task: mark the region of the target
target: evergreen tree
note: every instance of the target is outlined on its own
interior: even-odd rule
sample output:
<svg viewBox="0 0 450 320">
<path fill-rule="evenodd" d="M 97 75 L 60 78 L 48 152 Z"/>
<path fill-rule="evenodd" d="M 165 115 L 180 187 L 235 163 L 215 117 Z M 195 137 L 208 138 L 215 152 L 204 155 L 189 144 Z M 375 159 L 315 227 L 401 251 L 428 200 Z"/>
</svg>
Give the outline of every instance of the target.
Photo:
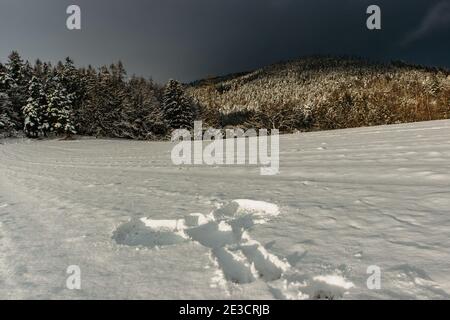
<svg viewBox="0 0 450 320">
<path fill-rule="evenodd" d="M 73 61 L 68 56 L 58 73 L 58 76 L 62 85 L 66 90 L 69 95 L 71 95 L 72 100 L 72 104 L 76 110 L 79 107 L 84 96 L 85 88 L 83 79 L 80 73 L 76 68 Z"/>
<path fill-rule="evenodd" d="M 65 134 L 67 135 L 76 134 L 75 126 L 73 122 L 72 99 L 72 95 L 67 93 L 67 91 L 62 85 L 59 80 L 60 79 L 55 79 L 55 87 L 50 94 L 48 98 L 48 103 L 47 112 L 49 119 L 50 131 L 59 134 Z"/>
<path fill-rule="evenodd" d="M 21 127 L 23 124 L 22 112 L 21 111 L 23 106 L 27 104 L 28 94 L 28 85 L 31 78 L 32 71 L 29 63 L 24 63 L 19 54 L 14 50 L 10 55 L 5 66 L 5 71 L 1 81 L 10 99 L 13 112 L 11 116 L 11 119 L 17 128 Z"/>
<path fill-rule="evenodd" d="M 122 108 L 120 116 L 120 120 L 117 126 L 121 137 L 135 139 L 154 139 L 158 137 L 165 136 L 167 132 L 167 126 L 162 113 L 161 106 L 157 98 L 159 89 L 152 81 L 148 81 L 142 78 L 132 77 L 127 86 L 126 95 L 122 103 Z"/>
<path fill-rule="evenodd" d="M 127 88 L 125 78 L 125 71 L 120 63 L 109 67 L 102 67 L 94 82 L 89 84 L 89 94 L 87 98 L 87 109 L 90 113 L 91 122 L 95 124 L 94 133 L 98 136 L 121 137 L 120 129 L 117 124 L 120 122 L 120 115 L 123 108 L 123 104 L 127 94 Z"/>
<path fill-rule="evenodd" d="M 36 138 L 43 135 L 46 135 L 49 129 L 49 126 L 47 112 L 47 99 L 46 94 L 43 88 L 43 85 L 40 79 L 34 76 L 33 76 L 31 80 L 29 85 L 28 92 L 29 97 L 27 101 L 27 104 L 23 106 L 22 110 L 24 119 L 24 131 L 27 136 L 32 138 Z"/>
<path fill-rule="evenodd" d="M 8 136 L 14 132 L 16 128 L 14 123 L 11 119 L 14 113 L 12 108 L 12 104 L 7 92 L 8 87 L 10 82 L 6 67 L 0 63 L 0 132 L 3 136 L 7 135 Z"/>
<path fill-rule="evenodd" d="M 70 95 L 74 124 L 77 129 L 81 129 L 80 116 L 81 108 L 83 100 L 86 98 L 86 85 L 85 80 L 82 75 L 80 70 L 75 67 L 73 60 L 67 57 L 63 65 L 62 62 L 57 69 L 57 75 L 61 84 L 66 90 L 69 97 Z"/>
<path fill-rule="evenodd" d="M 194 108 L 185 94 L 182 85 L 178 82 L 171 79 L 167 84 L 164 91 L 162 102 L 163 111 L 165 118 L 168 122 L 169 126 L 173 129 L 192 129 L 195 116 Z"/>
<path fill-rule="evenodd" d="M 80 76 L 82 79 L 84 91 L 82 100 L 78 112 L 75 113 L 75 117 L 77 125 L 78 133 L 88 135 L 96 135 L 98 132 L 98 125 L 96 121 L 96 111 L 98 108 L 98 95 L 100 90 L 98 85 L 99 77 L 96 70 L 92 66 L 87 66 L 89 68 L 80 70 Z"/>
<path fill-rule="evenodd" d="M 23 80 L 24 76 L 23 72 L 24 70 L 24 63 L 20 56 L 18 52 L 14 51 L 8 56 L 8 61 L 5 66 L 8 73 L 10 77 L 11 77 L 17 82 L 19 82 Z"/>
<path fill-rule="evenodd" d="M 11 102 L 7 94 L 2 92 L 0 92 L 0 134 L 2 134 L 2 136 L 9 136 L 13 135 L 15 131 L 15 127 L 13 122 L 11 121 L 10 114 L 12 113 Z"/>
</svg>

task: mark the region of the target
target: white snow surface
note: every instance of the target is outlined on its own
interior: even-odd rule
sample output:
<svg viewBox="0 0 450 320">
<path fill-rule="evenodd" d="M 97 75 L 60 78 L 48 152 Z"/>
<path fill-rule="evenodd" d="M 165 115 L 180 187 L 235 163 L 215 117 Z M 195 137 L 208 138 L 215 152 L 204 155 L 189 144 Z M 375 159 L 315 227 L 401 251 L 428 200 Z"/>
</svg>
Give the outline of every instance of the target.
<svg viewBox="0 0 450 320">
<path fill-rule="evenodd" d="M 280 137 L 280 174 L 276 176 L 260 176 L 256 166 L 174 166 L 170 158 L 172 143 L 85 139 L 70 141 L 3 140 L 0 146 L 0 299 L 430 299 L 450 299 L 450 120 L 419 123 L 290 135 Z M 67 267 L 77 265 L 81 270 L 81 290 L 66 289 Z M 376 265 L 381 268 L 381 290 L 367 289 L 367 267 Z"/>
<path fill-rule="evenodd" d="M 258 215 L 263 215 L 261 216 L 270 215 L 275 216 L 279 214 L 280 212 L 278 206 L 275 204 L 270 203 L 263 201 L 257 201 L 245 199 L 238 199 L 233 201 L 233 202 L 238 204 L 238 212 L 243 213 L 241 212 L 248 213 L 254 213 Z"/>
</svg>

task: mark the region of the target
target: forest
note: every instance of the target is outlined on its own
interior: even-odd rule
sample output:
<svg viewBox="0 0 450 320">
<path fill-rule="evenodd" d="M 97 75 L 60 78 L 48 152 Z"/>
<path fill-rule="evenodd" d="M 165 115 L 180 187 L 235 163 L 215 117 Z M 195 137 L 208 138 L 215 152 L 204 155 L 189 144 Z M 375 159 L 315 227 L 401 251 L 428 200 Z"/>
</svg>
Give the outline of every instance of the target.
<svg viewBox="0 0 450 320">
<path fill-rule="evenodd" d="M 276 64 L 253 71 L 219 77 L 212 77 L 186 84 L 170 79 L 165 86 L 141 77 L 128 75 L 121 62 L 97 68 L 91 67 L 76 67 L 73 60 L 69 58 L 55 65 L 38 60 L 32 64 L 23 60 L 15 50 L 4 63 L 0 63 L 0 137 L 26 136 L 39 139 L 56 136 L 66 139 L 77 135 L 86 136 L 147 140 L 160 140 L 169 138 L 173 129 L 192 129 L 194 120 L 203 120 L 205 126 L 217 128 L 234 128 L 277 129 L 285 133 L 300 131 L 325 130 L 442 119 L 450 119 L 450 72 L 446 69 L 411 65 L 404 62 L 381 63 L 352 57 L 313 56 Z"/>
<path fill-rule="evenodd" d="M 70 57 L 54 66 L 47 62 L 36 61 L 33 65 L 23 61 L 17 52 L 13 52 L 6 63 L 0 66 L 0 131 L 3 136 L 16 136 L 25 135 L 31 138 L 41 138 L 59 136 L 66 138 L 81 135 L 100 137 L 136 139 L 164 139 L 172 128 L 190 128 L 196 116 L 196 107 L 186 96 L 182 85 L 171 79 L 164 88 L 150 80 L 134 76 L 128 77 L 121 62 L 95 69 L 90 66 L 86 68 L 76 68 Z"/>
</svg>

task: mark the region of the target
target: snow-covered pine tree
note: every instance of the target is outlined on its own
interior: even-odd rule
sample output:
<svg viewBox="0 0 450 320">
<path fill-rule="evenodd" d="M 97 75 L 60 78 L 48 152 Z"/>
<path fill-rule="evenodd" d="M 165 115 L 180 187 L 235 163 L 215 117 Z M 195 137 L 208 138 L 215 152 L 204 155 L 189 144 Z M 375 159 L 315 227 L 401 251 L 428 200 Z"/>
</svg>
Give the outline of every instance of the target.
<svg viewBox="0 0 450 320">
<path fill-rule="evenodd" d="M 126 94 L 122 102 L 122 107 L 120 115 L 120 121 L 115 125 L 119 130 L 120 135 L 125 138 L 140 139 L 153 139 L 167 135 L 167 125 L 164 120 L 160 103 L 157 98 L 159 88 L 151 81 L 138 77 L 133 76 L 127 84 L 126 90 Z"/>
<path fill-rule="evenodd" d="M 10 100 L 11 101 L 13 113 L 11 115 L 11 119 L 17 128 L 20 128 L 23 124 L 22 112 L 22 107 L 27 104 L 28 94 L 28 87 L 32 72 L 31 67 L 28 62 L 24 63 L 20 56 L 17 52 L 13 51 L 8 58 L 8 61 L 5 65 L 5 71 L 1 81 Z"/>
<path fill-rule="evenodd" d="M 189 100 L 186 96 L 183 88 L 181 84 L 175 80 L 170 79 L 164 90 L 162 105 L 164 116 L 167 121 L 172 129 L 192 129 L 195 116 L 195 112 L 193 107 Z"/>
<path fill-rule="evenodd" d="M 0 137 L 8 136 L 12 136 L 15 132 L 15 128 L 14 124 L 11 120 L 10 115 L 12 112 L 11 103 L 9 98 L 7 94 L 3 92 L 0 92 Z"/>
<path fill-rule="evenodd" d="M 83 135 L 94 135 L 98 134 L 98 124 L 96 115 L 98 107 L 97 103 L 99 99 L 98 94 L 100 91 L 98 88 L 99 77 L 96 70 L 92 66 L 88 66 L 88 68 L 80 70 L 80 75 L 84 87 L 83 98 L 80 107 L 75 114 L 77 129 L 78 133 Z"/>
<path fill-rule="evenodd" d="M 50 131 L 56 133 L 57 135 L 62 134 L 70 135 L 72 134 L 76 134 L 75 126 L 73 122 L 73 118 L 72 103 L 71 94 L 68 94 L 66 89 L 62 85 L 59 80 L 60 79 L 55 79 L 55 84 L 53 89 L 48 98 L 47 115 L 48 113 L 50 127 Z"/>
<path fill-rule="evenodd" d="M 86 82 L 89 93 L 85 99 L 86 105 L 82 108 L 90 113 L 89 117 L 94 125 L 94 133 L 98 136 L 123 137 L 119 124 L 121 121 L 120 115 L 123 108 L 124 100 L 127 96 L 127 84 L 125 71 L 121 63 L 110 65 L 109 68 L 105 66 L 100 68 L 98 75 L 94 79 L 93 83 Z"/>
<path fill-rule="evenodd" d="M 0 63 L 0 134 L 3 136 L 8 135 L 14 131 L 14 124 L 11 120 L 12 109 L 12 105 L 8 95 L 7 96 L 6 89 L 7 87 L 5 82 L 6 80 L 6 67 Z"/>
<path fill-rule="evenodd" d="M 46 135 L 49 129 L 48 117 L 47 114 L 47 98 L 41 80 L 35 76 L 33 76 L 29 84 L 28 93 L 29 97 L 27 101 L 27 104 L 23 106 L 22 111 L 24 119 L 24 131 L 27 136 L 32 138 L 36 138 L 43 135 Z"/>
<path fill-rule="evenodd" d="M 86 93 L 86 83 L 81 71 L 76 68 L 72 59 L 67 57 L 64 63 L 60 63 L 57 68 L 57 75 L 61 84 L 66 90 L 69 97 L 70 95 L 73 120 L 73 122 L 77 131 L 82 130 L 80 120 L 80 113 L 83 99 L 85 99 Z"/>
<path fill-rule="evenodd" d="M 72 105 L 78 107 L 81 103 L 81 99 L 83 98 L 85 90 L 83 78 L 82 79 L 80 72 L 75 68 L 73 60 L 67 57 L 64 63 L 58 71 L 58 76 L 62 85 L 66 90 L 68 94 L 72 96 Z"/>
<path fill-rule="evenodd" d="M 3 83 L 3 79 L 6 73 L 6 68 L 0 61 L 0 92 L 4 92 L 5 90 L 4 84 Z"/>
</svg>

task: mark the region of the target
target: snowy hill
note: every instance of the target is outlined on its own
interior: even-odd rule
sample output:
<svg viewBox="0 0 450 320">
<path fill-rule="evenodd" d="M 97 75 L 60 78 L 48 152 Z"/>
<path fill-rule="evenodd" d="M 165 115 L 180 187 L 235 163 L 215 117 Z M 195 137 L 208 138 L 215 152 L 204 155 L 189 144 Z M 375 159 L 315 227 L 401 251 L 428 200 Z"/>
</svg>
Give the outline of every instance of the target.
<svg viewBox="0 0 450 320">
<path fill-rule="evenodd" d="M 213 167 L 209 166 L 179 167 L 172 165 L 170 158 L 171 143 L 88 139 L 69 141 L 6 140 L 0 147 L 0 299 L 20 298 L 104 299 L 121 298 L 148 299 L 211 299 L 234 298 L 257 299 L 316 299 L 320 298 L 349 299 L 377 298 L 450 299 L 450 215 L 450 120 L 421 123 L 287 135 L 280 138 L 280 176 L 260 176 L 258 168 L 247 166 Z M 72 265 L 79 266 L 81 271 L 81 290 L 66 289 L 67 268 Z M 371 291 L 366 285 L 371 265 L 381 269 L 381 289 Z"/>
<path fill-rule="evenodd" d="M 448 70 L 409 65 L 400 62 L 384 63 L 377 63 L 359 59 L 339 57 L 311 57 L 273 65 L 250 72 L 203 80 L 192 83 L 187 90 L 203 109 L 203 118 L 215 127 L 228 125 L 249 127 L 278 128 L 285 131 L 320 129 L 332 129 L 378 125 L 450 118 L 450 74 Z"/>
</svg>

